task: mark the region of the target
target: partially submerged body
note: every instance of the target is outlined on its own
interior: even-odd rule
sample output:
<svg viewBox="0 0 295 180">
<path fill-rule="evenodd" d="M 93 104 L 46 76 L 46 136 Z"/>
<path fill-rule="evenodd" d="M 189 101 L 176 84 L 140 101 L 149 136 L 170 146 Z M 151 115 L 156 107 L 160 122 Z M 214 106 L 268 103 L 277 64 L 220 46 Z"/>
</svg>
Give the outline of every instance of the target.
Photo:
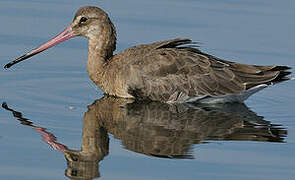
<svg viewBox="0 0 295 180">
<path fill-rule="evenodd" d="M 286 76 L 291 73 L 285 70 L 291 69 L 286 66 L 268 66 L 246 65 L 223 60 L 204 53 L 194 47 L 192 41 L 188 39 L 176 39 L 132 47 L 121 52 L 115 55 L 112 54 L 116 47 L 116 32 L 115 27 L 107 15 L 102 9 L 90 6 L 86 6 L 79 9 L 74 18 L 72 24 L 56 37 L 39 47 L 9 63 L 4 68 L 8 68 L 61 42 L 76 36 L 86 36 L 89 40 L 89 50 L 87 64 L 87 70 L 90 77 L 96 85 L 109 95 L 126 98 L 134 98 L 142 100 L 146 100 L 159 101 L 169 103 L 175 103 L 192 102 L 196 101 L 206 103 L 241 102 L 245 100 L 252 94 L 272 84 L 288 80 L 290 79 Z"/>
<path fill-rule="evenodd" d="M 95 74 L 91 79 L 108 94 L 121 97 L 165 102 L 170 103 L 178 103 L 198 101 L 204 103 L 212 103 L 241 102 L 245 100 L 251 95 L 264 88 L 275 83 L 290 80 L 286 76 L 291 73 L 286 71 L 291 68 L 284 66 L 265 66 L 247 65 L 226 61 L 204 53 L 195 48 L 190 46 L 192 42 L 188 39 L 175 39 L 151 44 L 132 47 L 121 52 L 110 58 L 104 65 L 104 73 L 99 77 L 100 73 Z"/>
</svg>

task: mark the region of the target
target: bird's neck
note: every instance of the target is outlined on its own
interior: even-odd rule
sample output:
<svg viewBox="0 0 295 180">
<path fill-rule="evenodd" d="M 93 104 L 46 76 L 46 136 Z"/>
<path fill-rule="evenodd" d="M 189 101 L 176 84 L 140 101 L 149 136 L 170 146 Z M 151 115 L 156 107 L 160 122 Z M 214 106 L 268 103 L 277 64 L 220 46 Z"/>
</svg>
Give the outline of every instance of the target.
<svg viewBox="0 0 295 180">
<path fill-rule="evenodd" d="M 87 67 L 88 73 L 91 79 L 97 84 L 101 77 L 101 76 L 105 71 L 105 67 L 107 63 L 111 58 L 113 55 L 113 51 L 115 50 L 116 44 L 116 38 L 115 34 L 109 32 L 111 31 L 107 31 L 95 36 L 96 37 L 89 38 L 88 58 L 87 63 Z"/>
<path fill-rule="evenodd" d="M 88 35 L 89 43 L 89 50 L 88 54 L 89 54 L 88 60 L 94 61 L 98 60 L 99 61 L 104 61 L 101 63 L 104 63 L 109 60 L 112 56 L 116 48 L 116 31 L 115 27 L 112 22 L 108 19 L 109 21 L 102 24 L 100 30 L 95 29 L 95 31 L 94 31 Z"/>
<path fill-rule="evenodd" d="M 108 139 L 107 131 L 101 125 L 100 119 L 96 116 L 96 111 L 92 109 L 90 109 L 84 114 L 83 127 L 82 140 L 82 144 L 81 151 L 88 154 L 93 156 L 93 159 L 102 159 L 106 154 L 107 156 L 108 148 L 108 143 L 109 137 Z"/>
<path fill-rule="evenodd" d="M 117 38 L 113 37 L 107 33 L 102 33 L 104 34 L 101 34 L 91 38 L 89 38 L 89 55 L 92 59 L 90 60 L 99 60 L 108 61 L 113 54 L 114 49 L 115 51 L 116 45 L 116 39 Z M 98 59 L 93 59 L 93 58 L 97 58 Z"/>
</svg>

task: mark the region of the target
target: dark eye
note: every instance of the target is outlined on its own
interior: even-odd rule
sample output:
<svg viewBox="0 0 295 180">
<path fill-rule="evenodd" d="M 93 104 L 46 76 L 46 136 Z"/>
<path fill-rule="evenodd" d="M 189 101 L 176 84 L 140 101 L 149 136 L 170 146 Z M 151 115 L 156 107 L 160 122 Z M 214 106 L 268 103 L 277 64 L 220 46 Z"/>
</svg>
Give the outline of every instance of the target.
<svg viewBox="0 0 295 180">
<path fill-rule="evenodd" d="M 81 23 L 83 23 L 87 21 L 88 19 L 85 17 L 81 17 L 80 22 Z"/>
</svg>

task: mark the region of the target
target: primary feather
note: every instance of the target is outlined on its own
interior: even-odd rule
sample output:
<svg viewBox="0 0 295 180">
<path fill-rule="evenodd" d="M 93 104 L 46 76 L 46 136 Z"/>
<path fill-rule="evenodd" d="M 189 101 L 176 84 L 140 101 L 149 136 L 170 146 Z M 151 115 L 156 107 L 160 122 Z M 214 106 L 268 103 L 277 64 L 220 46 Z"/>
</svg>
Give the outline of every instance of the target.
<svg viewBox="0 0 295 180">
<path fill-rule="evenodd" d="M 291 68 L 285 66 L 261 66 L 241 64 L 223 60 L 204 53 L 196 48 L 189 46 L 192 42 L 188 39 L 173 39 L 171 40 L 145 45 L 136 46 L 125 50 L 114 56 L 124 60 L 124 68 L 129 75 L 127 79 L 128 89 L 128 93 L 139 99 L 152 100 L 156 100 L 164 102 L 189 102 L 199 100 L 207 103 L 209 99 L 220 102 L 225 101 L 242 101 L 246 99 L 252 94 L 271 84 L 290 79 L 285 76 L 291 73 L 286 71 Z"/>
</svg>

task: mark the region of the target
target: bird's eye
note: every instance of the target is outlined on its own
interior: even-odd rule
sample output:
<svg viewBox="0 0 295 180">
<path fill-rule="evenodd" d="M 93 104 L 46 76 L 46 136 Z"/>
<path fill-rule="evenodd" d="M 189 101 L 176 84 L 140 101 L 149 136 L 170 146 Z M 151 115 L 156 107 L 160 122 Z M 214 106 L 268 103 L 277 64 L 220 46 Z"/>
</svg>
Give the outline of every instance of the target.
<svg viewBox="0 0 295 180">
<path fill-rule="evenodd" d="M 81 17 L 80 22 L 81 23 L 85 23 L 88 19 L 85 17 Z"/>
</svg>

